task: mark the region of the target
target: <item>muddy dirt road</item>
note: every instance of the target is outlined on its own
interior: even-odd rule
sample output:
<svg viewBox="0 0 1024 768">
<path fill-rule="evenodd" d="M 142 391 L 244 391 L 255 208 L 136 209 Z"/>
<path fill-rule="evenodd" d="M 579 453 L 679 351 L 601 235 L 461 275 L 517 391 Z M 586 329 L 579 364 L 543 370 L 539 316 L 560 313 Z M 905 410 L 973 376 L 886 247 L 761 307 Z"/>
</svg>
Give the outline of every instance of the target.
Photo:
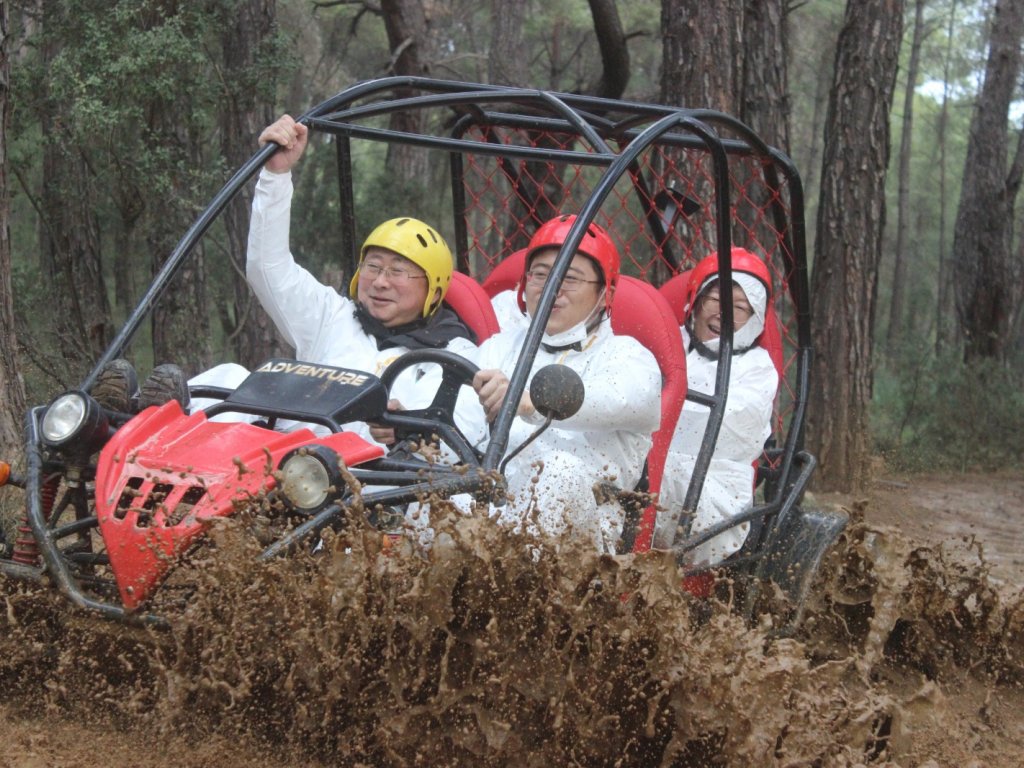
<svg viewBox="0 0 1024 768">
<path fill-rule="evenodd" d="M 216 561 L 195 564 L 201 587 L 169 634 L 126 629 L 71 615 L 45 593 L 0 584 L 0 766 L 376 766 L 582 765 L 587 766 L 1020 766 L 1024 745 L 1024 479 L 1013 477 L 883 477 L 865 499 L 819 497 L 818 503 L 842 505 L 857 519 L 826 568 L 802 637 L 774 639 L 768 624 L 748 629 L 723 605 L 708 612 L 680 594 L 666 565 L 655 556 L 617 562 L 574 552 L 546 553 L 535 561 L 518 541 L 486 524 L 452 516 L 430 560 L 382 558 L 370 537 L 331 542 L 329 556 L 252 568 L 244 542 L 225 529 Z"/>
<path fill-rule="evenodd" d="M 930 545 L 946 544 L 950 550 L 959 550 L 958 543 L 982 553 L 989 566 L 994 581 L 1020 588 L 1024 571 L 1024 476 L 1007 475 L 922 475 L 910 477 L 886 476 L 878 479 L 865 510 L 865 518 L 872 523 L 893 526 L 909 539 Z"/>
</svg>

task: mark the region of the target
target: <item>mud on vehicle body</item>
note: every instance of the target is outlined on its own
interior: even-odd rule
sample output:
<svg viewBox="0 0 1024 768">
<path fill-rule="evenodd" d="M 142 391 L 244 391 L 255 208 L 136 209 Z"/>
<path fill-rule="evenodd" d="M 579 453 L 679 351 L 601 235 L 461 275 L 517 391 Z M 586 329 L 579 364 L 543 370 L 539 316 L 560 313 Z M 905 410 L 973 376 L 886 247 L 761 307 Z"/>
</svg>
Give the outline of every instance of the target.
<svg viewBox="0 0 1024 768">
<path fill-rule="evenodd" d="M 743 610 L 752 615 L 759 586 L 770 579 L 791 599 L 793 625 L 820 559 L 846 520 L 802 505 L 803 493 L 816 461 L 802 446 L 811 351 L 802 186 L 789 157 L 764 143 L 747 126 L 722 113 L 540 91 L 416 78 L 387 78 L 353 85 L 299 118 L 313 131 L 328 133 L 337 153 L 341 239 L 350 275 L 357 255 L 354 159 L 370 144 L 419 152 L 449 180 L 452 243 L 463 286 L 501 285 L 502 265 L 513 266 L 537 226 L 559 212 L 579 216 L 555 263 L 486 449 L 479 452 L 461 435 L 452 418 L 455 396 L 474 371 L 463 359 L 441 352 L 411 352 L 378 378 L 371 374 L 288 360 L 270 361 L 235 391 L 205 389 L 191 394 L 222 399 L 209 413 L 233 411 L 259 416 L 263 425 L 209 422 L 203 413 L 184 415 L 174 402 L 131 416 L 103 411 L 86 393 L 105 364 L 122 354 L 173 277 L 227 205 L 258 172 L 277 146 L 264 147 L 232 177 L 184 236 L 116 338 L 78 390 L 26 413 L 26 471 L 7 482 L 25 488 L 25 519 L 0 561 L 5 576 L 40 580 L 46 575 L 75 603 L 110 617 L 160 622 L 147 607 L 176 560 L 201 538 L 209 522 L 259 494 L 289 496 L 283 487 L 286 466 L 315 475 L 320 493 L 305 507 L 291 503 L 287 511 L 294 523 L 264 550 L 264 558 L 286 552 L 342 518 L 353 502 L 355 482 L 375 488 L 362 495 L 366 510 L 391 508 L 430 493 L 446 496 L 466 492 L 493 499 L 499 470 L 510 451 L 509 431 L 561 280 L 590 221 L 610 230 L 620 247 L 623 276 L 612 313 L 613 327 L 655 346 L 665 383 L 662 418 L 641 488 L 604 489 L 621 499 L 627 512 L 620 553 L 650 549 L 665 453 L 684 399 L 709 406 L 711 414 L 683 509 L 695 510 L 719 431 L 728 390 L 732 306 L 723 304 L 722 357 L 713 393 L 686 392 L 685 363 L 676 319 L 659 316 L 641 303 L 653 288 L 670 297 L 685 271 L 707 254 L 718 253 L 720 279 L 731 279 L 730 248 L 740 245 L 764 258 L 772 277 L 772 320 L 763 339 L 781 375 L 771 438 L 759 463 L 757 505 L 742 516 L 693 537 L 684 524 L 673 548 L 680 558 L 728 526 L 752 523 L 744 548 L 719 567 L 747 587 Z M 340 429 L 342 422 L 368 419 L 391 423 L 404 435 L 437 434 L 456 456 L 455 464 L 429 464 L 400 453 L 384 455 L 382 449 Z M 384 410 L 395 369 L 427 360 L 444 366 L 444 383 L 430 408 L 391 415 Z M 309 430 L 279 433 L 272 427 L 282 417 L 322 425 L 331 434 L 320 439 Z M 472 299 L 455 310 L 487 331 L 494 321 L 474 317 Z M 390 117 L 402 112 L 404 129 L 391 128 Z M 60 422 L 56 408 L 71 409 Z"/>
</svg>

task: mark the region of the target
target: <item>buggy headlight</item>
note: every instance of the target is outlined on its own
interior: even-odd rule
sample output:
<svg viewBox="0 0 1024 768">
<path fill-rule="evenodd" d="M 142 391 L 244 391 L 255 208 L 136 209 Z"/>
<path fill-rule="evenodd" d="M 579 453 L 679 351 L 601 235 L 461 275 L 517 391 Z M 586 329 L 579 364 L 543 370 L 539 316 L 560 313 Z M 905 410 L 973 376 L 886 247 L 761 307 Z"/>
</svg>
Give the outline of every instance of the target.
<svg viewBox="0 0 1024 768">
<path fill-rule="evenodd" d="M 57 397 L 50 405 L 44 415 L 41 426 L 41 432 L 44 442 L 53 447 L 64 449 L 72 447 L 84 454 L 90 454 L 103 445 L 109 433 L 109 421 L 95 400 L 80 391 L 71 391 Z"/>
<path fill-rule="evenodd" d="M 344 482 L 339 466 L 341 460 L 335 451 L 323 445 L 307 445 L 293 450 L 284 456 L 279 466 L 281 477 L 281 491 L 285 499 L 294 509 L 307 513 L 314 513 L 325 507 L 328 501 L 338 495 L 344 486 Z"/>
</svg>

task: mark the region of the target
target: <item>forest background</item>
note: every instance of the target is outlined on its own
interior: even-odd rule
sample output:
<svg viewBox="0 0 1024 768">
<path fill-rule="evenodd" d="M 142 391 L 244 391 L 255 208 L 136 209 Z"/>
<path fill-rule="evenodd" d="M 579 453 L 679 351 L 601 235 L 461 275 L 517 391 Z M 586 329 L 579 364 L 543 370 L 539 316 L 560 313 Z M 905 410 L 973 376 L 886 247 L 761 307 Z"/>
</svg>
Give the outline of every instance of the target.
<svg viewBox="0 0 1024 768">
<path fill-rule="evenodd" d="M 82 379 L 206 201 L 255 150 L 258 131 L 281 112 L 296 114 L 358 80 L 398 73 L 517 85 L 715 109 L 735 114 L 794 159 L 807 193 L 816 358 L 807 439 L 821 460 L 820 486 L 845 492 L 863 487 L 878 455 L 899 469 L 1016 468 L 1024 457 L 1024 312 L 1024 205 L 1017 199 L 1024 165 L 1024 0 L 722 0 L 546 0 L 321 0 L 0 0 L 0 449 L 6 458 L 18 454 L 25 403 L 39 403 Z M 178 282 L 131 355 L 141 369 L 171 359 L 193 373 L 222 360 L 262 360 L 280 344 L 243 281 L 247 201 L 241 199 Z M 339 284 L 340 246 L 321 223 L 338 215 L 331 154 L 314 145 L 302 167 L 292 233 L 306 243 L 301 260 L 311 271 Z M 364 232 L 385 211 L 412 210 L 426 219 L 445 220 L 430 192 L 437 172 L 401 173 L 393 157 L 364 158 L 357 215 Z"/>
</svg>

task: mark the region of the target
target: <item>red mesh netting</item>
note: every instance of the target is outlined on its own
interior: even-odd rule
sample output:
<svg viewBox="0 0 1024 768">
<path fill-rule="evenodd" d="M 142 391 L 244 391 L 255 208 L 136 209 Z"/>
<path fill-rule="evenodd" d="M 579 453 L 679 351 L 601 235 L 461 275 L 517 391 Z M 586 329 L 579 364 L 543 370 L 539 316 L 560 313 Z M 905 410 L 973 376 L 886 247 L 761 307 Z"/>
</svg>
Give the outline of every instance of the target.
<svg viewBox="0 0 1024 768">
<path fill-rule="evenodd" d="M 720 238 L 716 178 L 711 152 L 702 146 L 682 146 L 678 142 L 653 145 L 640 155 L 633 167 L 616 182 L 595 219 L 613 235 L 622 256 L 622 271 L 658 285 L 716 250 Z M 579 212 L 601 180 L 606 166 L 558 159 L 542 160 L 467 154 L 462 159 L 462 189 L 465 196 L 466 253 L 460 254 L 461 267 L 480 280 L 504 257 L 525 246 L 538 224 L 557 214 Z M 729 227 L 733 246 L 742 246 L 765 259 L 773 276 L 773 295 L 785 352 L 784 374 L 777 405 L 777 428 L 781 431 L 795 395 L 796 322 L 787 280 L 786 249 L 791 234 L 778 228 L 791 226 L 790 193 L 785 176 L 771 173 L 771 160 L 739 150 L 728 155 Z M 538 147 L 546 150 L 586 152 L 589 146 L 572 133 L 489 125 L 471 127 L 463 138 L 494 144 Z M 620 152 L 625 146 L 612 143 L 612 148 Z"/>
</svg>

